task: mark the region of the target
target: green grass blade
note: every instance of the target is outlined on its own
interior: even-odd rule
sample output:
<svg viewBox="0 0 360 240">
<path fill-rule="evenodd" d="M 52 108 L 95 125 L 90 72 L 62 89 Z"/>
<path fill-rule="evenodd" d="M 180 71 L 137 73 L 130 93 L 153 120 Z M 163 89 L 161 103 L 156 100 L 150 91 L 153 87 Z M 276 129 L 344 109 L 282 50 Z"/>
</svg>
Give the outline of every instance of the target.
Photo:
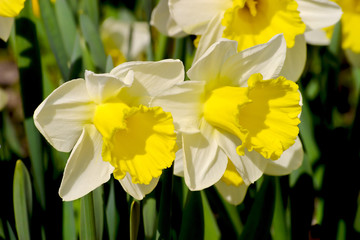
<svg viewBox="0 0 360 240">
<path fill-rule="evenodd" d="M 25 166 L 21 160 L 17 160 L 14 174 L 13 189 L 13 199 L 15 218 L 16 228 L 19 239 L 30 239 L 30 219 L 32 212 L 32 193 L 30 176 Z"/>
<path fill-rule="evenodd" d="M 48 39 L 51 49 L 54 54 L 61 73 L 64 80 L 67 80 L 69 75 L 69 70 L 68 65 L 69 57 L 66 50 L 63 40 L 59 25 L 55 17 L 55 12 L 49 0 L 39 0 L 41 14 L 45 28 Z"/>
</svg>

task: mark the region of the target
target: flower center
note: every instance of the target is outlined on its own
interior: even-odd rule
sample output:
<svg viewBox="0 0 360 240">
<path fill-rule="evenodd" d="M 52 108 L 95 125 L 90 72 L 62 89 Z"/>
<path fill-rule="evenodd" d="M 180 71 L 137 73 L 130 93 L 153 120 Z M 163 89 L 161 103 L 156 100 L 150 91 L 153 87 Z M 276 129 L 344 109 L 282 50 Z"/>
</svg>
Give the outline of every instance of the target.
<svg viewBox="0 0 360 240">
<path fill-rule="evenodd" d="M 229 39 L 238 41 L 238 50 L 240 51 L 258 44 L 266 43 L 268 41 L 276 34 L 283 33 L 288 47 L 290 48 L 294 46 L 295 39 L 296 35 L 303 34 L 306 28 L 300 17 L 300 14 L 297 9 L 298 5 L 295 0 L 233 0 L 233 6 L 225 11 L 222 21 L 222 25 L 226 27 L 223 33 L 223 37 Z"/>
<path fill-rule="evenodd" d="M 176 144 L 176 135 L 174 129 L 173 120 L 171 114 L 163 111 L 161 107 L 148 107 L 141 105 L 137 107 L 131 107 L 123 103 L 105 103 L 97 106 L 94 117 L 94 124 L 103 137 L 103 145 L 102 154 L 103 160 L 109 162 L 115 169 L 113 173 L 116 179 L 120 179 L 124 178 L 127 172 L 131 175 L 133 184 L 149 184 L 152 179 L 160 176 L 163 169 L 170 167 L 175 158 Z"/>
<path fill-rule="evenodd" d="M 300 100 L 300 94 L 298 91 L 298 86 L 293 82 L 282 77 L 275 79 L 267 80 L 263 80 L 261 74 L 253 74 L 248 81 L 248 87 L 232 87 L 228 86 L 222 87 L 212 90 L 205 102 L 203 111 L 205 120 L 213 126 L 221 130 L 226 131 L 238 137 L 243 143 L 236 148 L 238 155 L 245 155 L 245 148 L 249 151 L 255 150 L 260 153 L 264 158 L 275 160 L 279 158 L 283 152 L 296 142 L 295 140 L 299 132 L 298 125 L 300 121 L 298 117 L 301 111 Z"/>
</svg>

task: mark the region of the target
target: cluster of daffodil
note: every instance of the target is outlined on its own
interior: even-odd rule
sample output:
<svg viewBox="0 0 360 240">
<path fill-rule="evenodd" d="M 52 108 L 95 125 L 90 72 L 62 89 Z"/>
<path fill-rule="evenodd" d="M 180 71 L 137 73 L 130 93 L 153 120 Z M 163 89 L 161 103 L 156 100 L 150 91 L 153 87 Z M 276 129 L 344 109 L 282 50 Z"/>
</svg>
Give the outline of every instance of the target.
<svg viewBox="0 0 360 240">
<path fill-rule="evenodd" d="M 174 164 L 174 174 L 182 176 L 190 190 L 201 190 L 214 185 L 226 200 L 233 204 L 239 204 L 245 196 L 247 188 L 264 174 L 275 175 L 287 175 L 301 165 L 303 157 L 302 145 L 298 137 L 302 100 L 296 82 L 304 69 L 306 54 L 306 33 L 332 26 L 341 18 L 341 8 L 334 2 L 323 0 L 168 0 L 160 0 L 152 15 L 151 23 L 162 32 L 170 36 L 176 37 L 192 34 L 200 37 L 192 66 L 186 73 L 190 80 L 185 81 L 185 70 L 181 61 L 168 59 L 156 62 L 124 62 L 126 58 L 119 42 L 110 41 L 115 24 L 105 21 L 103 38 L 105 47 L 118 65 L 108 73 L 97 74 L 86 70 L 85 79 L 76 79 L 65 83 L 50 94 L 34 112 L 35 125 L 51 145 L 58 150 L 71 153 L 65 168 L 59 194 L 65 201 L 80 198 L 109 180 L 112 174 L 129 194 L 139 200 L 154 189 L 163 170 Z M 135 59 L 137 54 L 135 50 L 127 55 Z M 114 53 L 112 45 L 121 50 Z"/>
</svg>

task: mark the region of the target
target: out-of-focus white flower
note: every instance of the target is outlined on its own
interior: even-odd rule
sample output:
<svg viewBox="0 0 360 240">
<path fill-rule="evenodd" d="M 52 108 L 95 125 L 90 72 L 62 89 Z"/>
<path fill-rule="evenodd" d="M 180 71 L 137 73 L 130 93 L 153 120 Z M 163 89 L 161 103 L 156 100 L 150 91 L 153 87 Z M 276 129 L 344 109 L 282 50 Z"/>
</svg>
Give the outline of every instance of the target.
<svg viewBox="0 0 360 240">
<path fill-rule="evenodd" d="M 182 150 L 177 155 L 175 166 L 175 173 L 182 174 L 188 187 L 192 190 L 200 190 L 215 184 L 219 191 L 230 203 L 237 204 L 242 201 L 248 185 L 254 182 L 265 173 L 273 175 L 281 175 L 288 174 L 301 165 L 303 157 L 302 146 L 297 136 L 299 131 L 298 127 L 301 108 L 301 98 L 297 84 L 279 75 L 286 56 L 286 42 L 282 35 L 278 35 L 267 43 L 237 52 L 237 41 L 224 40 L 213 44 L 193 65 L 187 73 L 190 80 L 177 85 L 153 100 L 154 104 L 163 106 L 165 111 L 169 111 L 173 114 L 176 127 L 182 135 Z"/>
<path fill-rule="evenodd" d="M 14 23 L 14 17 L 16 17 L 24 7 L 24 4 L 25 0 L 0 0 L 0 37 L 2 40 L 7 41 L 11 31 L 13 23 Z"/>
<path fill-rule="evenodd" d="M 126 61 L 138 60 L 142 60 L 141 56 L 146 50 L 150 43 L 150 36 L 149 27 L 148 23 L 144 22 L 127 22 L 114 19 L 110 18 L 105 20 L 101 26 L 101 37 L 103 41 L 105 49 L 106 54 L 111 56 L 113 60 L 114 66 L 116 66 Z"/>
<path fill-rule="evenodd" d="M 85 71 L 85 79 L 72 80 L 63 84 L 48 96 L 35 111 L 34 116 L 35 125 L 49 143 L 59 151 L 67 152 L 72 151 L 66 165 L 59 193 L 63 200 L 70 201 L 83 196 L 109 180 L 111 172 L 120 183 L 126 191 L 136 199 L 141 199 L 156 186 L 163 169 L 170 167 L 174 160 L 177 147 L 172 115 L 162 109 L 160 105 L 152 105 L 152 99 L 174 85 L 183 81 L 184 77 L 184 71 L 182 63 L 176 60 L 164 60 L 157 62 L 129 62 L 122 64 L 105 74 L 96 74 L 89 71 Z"/>
<path fill-rule="evenodd" d="M 340 18 L 342 12 L 340 8 L 336 3 L 326 0 L 226 0 L 167 0 L 171 18 L 183 31 L 189 34 L 201 35 L 201 37 L 195 58 L 195 61 L 207 50 L 209 46 L 221 38 L 225 38 L 238 41 L 238 51 L 243 50 L 249 47 L 267 42 L 276 34 L 283 33 L 285 38 L 288 49 L 284 68 L 281 74 L 289 79 L 296 80 L 300 77 L 304 67 L 306 59 L 306 44 L 304 38 L 305 31 L 310 31 L 316 29 L 320 29 L 335 24 Z M 158 12 L 159 18 L 165 18 L 168 13 L 164 13 Z"/>
<path fill-rule="evenodd" d="M 335 2 L 342 8 L 343 14 L 341 20 L 341 46 L 344 51 L 346 56 L 349 61 L 353 66 L 360 67 L 360 41 L 359 43 L 360 35 L 359 27 L 360 23 L 360 2 L 356 0 L 332 0 Z M 323 29 L 319 29 L 310 32 L 305 35 L 308 43 L 316 45 L 329 45 L 331 37 L 333 32 L 334 26 Z"/>
</svg>

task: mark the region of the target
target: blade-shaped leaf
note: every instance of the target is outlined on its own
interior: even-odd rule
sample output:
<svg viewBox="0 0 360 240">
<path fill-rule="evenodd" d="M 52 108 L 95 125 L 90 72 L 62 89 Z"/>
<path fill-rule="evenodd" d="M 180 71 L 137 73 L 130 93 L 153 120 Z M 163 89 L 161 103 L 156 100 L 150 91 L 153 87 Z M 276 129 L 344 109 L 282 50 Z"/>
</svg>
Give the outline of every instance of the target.
<svg viewBox="0 0 360 240">
<path fill-rule="evenodd" d="M 17 160 L 14 174 L 13 189 L 13 199 L 15 218 L 16 228 L 19 239 L 30 239 L 30 219 L 32 212 L 32 195 L 30 175 L 29 174 L 26 167 L 21 160 Z"/>
<path fill-rule="evenodd" d="M 270 233 L 270 229 L 274 211 L 275 195 L 275 187 L 274 178 L 269 176 L 265 176 L 260 188 L 255 197 L 255 200 L 251 208 L 249 216 L 246 222 L 242 233 L 239 240 L 256 240 L 267 239 Z"/>
</svg>

